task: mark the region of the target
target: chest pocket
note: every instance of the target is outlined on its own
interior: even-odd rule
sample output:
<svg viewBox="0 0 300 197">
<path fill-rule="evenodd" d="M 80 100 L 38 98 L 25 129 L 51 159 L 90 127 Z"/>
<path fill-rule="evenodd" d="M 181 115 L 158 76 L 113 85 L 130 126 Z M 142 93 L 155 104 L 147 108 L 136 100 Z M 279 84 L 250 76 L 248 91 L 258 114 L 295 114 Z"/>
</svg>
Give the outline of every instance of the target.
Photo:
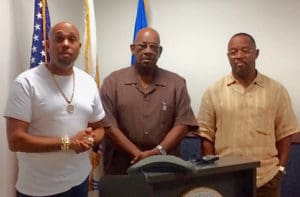
<svg viewBox="0 0 300 197">
<path fill-rule="evenodd" d="M 159 119 L 161 127 L 164 129 L 162 130 L 169 130 L 172 126 L 174 122 L 174 106 L 169 104 L 165 102 L 161 102 L 160 113 L 160 119 Z"/>
</svg>

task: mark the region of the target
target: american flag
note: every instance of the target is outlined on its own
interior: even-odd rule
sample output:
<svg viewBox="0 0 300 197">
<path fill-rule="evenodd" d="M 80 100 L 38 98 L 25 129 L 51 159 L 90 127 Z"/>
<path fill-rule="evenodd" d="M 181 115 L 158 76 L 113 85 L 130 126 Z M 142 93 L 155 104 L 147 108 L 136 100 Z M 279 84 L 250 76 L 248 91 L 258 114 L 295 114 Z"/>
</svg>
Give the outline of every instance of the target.
<svg viewBox="0 0 300 197">
<path fill-rule="evenodd" d="M 30 68 L 32 68 L 41 64 L 46 63 L 49 59 L 46 49 L 45 42 L 46 41 L 48 37 L 48 33 L 50 29 L 50 19 L 46 0 L 35 0 L 34 9 L 34 22 L 32 40 L 31 54 L 30 63 Z"/>
</svg>

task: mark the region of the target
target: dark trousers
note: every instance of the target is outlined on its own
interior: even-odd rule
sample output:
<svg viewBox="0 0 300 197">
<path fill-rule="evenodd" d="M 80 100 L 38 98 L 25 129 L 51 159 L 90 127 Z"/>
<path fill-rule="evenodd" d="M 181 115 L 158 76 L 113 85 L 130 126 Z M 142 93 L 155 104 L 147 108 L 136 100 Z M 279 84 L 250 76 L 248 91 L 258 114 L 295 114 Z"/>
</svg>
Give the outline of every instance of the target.
<svg viewBox="0 0 300 197">
<path fill-rule="evenodd" d="M 84 182 L 77 186 L 72 187 L 71 189 L 65 192 L 53 195 L 47 196 L 44 197 L 87 197 L 88 195 L 88 177 Z M 31 196 L 23 194 L 17 191 L 17 197 L 33 197 L 35 196 Z"/>
<path fill-rule="evenodd" d="M 267 183 L 260 187 L 256 189 L 256 197 L 280 197 L 280 191 L 281 181 L 283 174 L 283 173 L 279 171 L 274 177 L 273 179 L 272 179 Z"/>
</svg>

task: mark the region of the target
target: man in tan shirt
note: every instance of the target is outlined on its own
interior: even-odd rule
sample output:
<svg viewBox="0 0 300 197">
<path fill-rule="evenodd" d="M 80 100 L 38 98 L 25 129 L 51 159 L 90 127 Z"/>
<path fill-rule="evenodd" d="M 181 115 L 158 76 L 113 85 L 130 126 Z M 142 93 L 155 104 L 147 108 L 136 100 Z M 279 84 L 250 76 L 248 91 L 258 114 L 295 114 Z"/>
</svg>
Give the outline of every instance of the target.
<svg viewBox="0 0 300 197">
<path fill-rule="evenodd" d="M 263 196 L 270 197 L 280 196 L 280 183 L 281 177 L 285 172 L 285 166 L 287 162 L 290 149 L 291 139 L 291 135 L 299 131 L 296 118 L 292 108 L 290 99 L 286 90 L 281 84 L 258 72 L 255 67 L 255 62 L 259 54 L 253 37 L 245 33 L 239 33 L 232 36 L 228 44 L 228 52 L 227 54 L 232 71 L 230 75 L 226 76 L 207 89 L 203 96 L 198 116 L 198 121 L 200 128 L 199 132 L 202 142 L 202 152 L 204 155 L 209 154 L 216 154 L 221 156 L 232 155 L 238 155 L 245 156 L 260 161 L 261 165 L 257 170 L 257 197 Z"/>
</svg>

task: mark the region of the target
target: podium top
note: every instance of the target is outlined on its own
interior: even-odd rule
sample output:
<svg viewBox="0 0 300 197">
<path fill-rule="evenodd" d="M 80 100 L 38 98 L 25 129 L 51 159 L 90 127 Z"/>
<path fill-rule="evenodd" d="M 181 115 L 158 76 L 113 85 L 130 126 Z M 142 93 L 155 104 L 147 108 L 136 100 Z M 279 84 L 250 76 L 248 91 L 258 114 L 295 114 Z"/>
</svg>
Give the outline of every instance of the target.
<svg viewBox="0 0 300 197">
<path fill-rule="evenodd" d="M 216 161 L 212 164 L 195 165 L 192 167 L 192 171 L 184 173 L 161 173 L 163 172 L 155 173 L 156 172 L 144 173 L 144 175 L 148 183 L 154 183 L 158 182 L 174 180 L 174 178 L 184 177 L 199 176 L 205 176 L 213 174 L 218 174 L 237 171 L 254 169 L 260 165 L 260 162 L 241 156 L 223 156 L 225 157 L 221 157 Z"/>
</svg>

